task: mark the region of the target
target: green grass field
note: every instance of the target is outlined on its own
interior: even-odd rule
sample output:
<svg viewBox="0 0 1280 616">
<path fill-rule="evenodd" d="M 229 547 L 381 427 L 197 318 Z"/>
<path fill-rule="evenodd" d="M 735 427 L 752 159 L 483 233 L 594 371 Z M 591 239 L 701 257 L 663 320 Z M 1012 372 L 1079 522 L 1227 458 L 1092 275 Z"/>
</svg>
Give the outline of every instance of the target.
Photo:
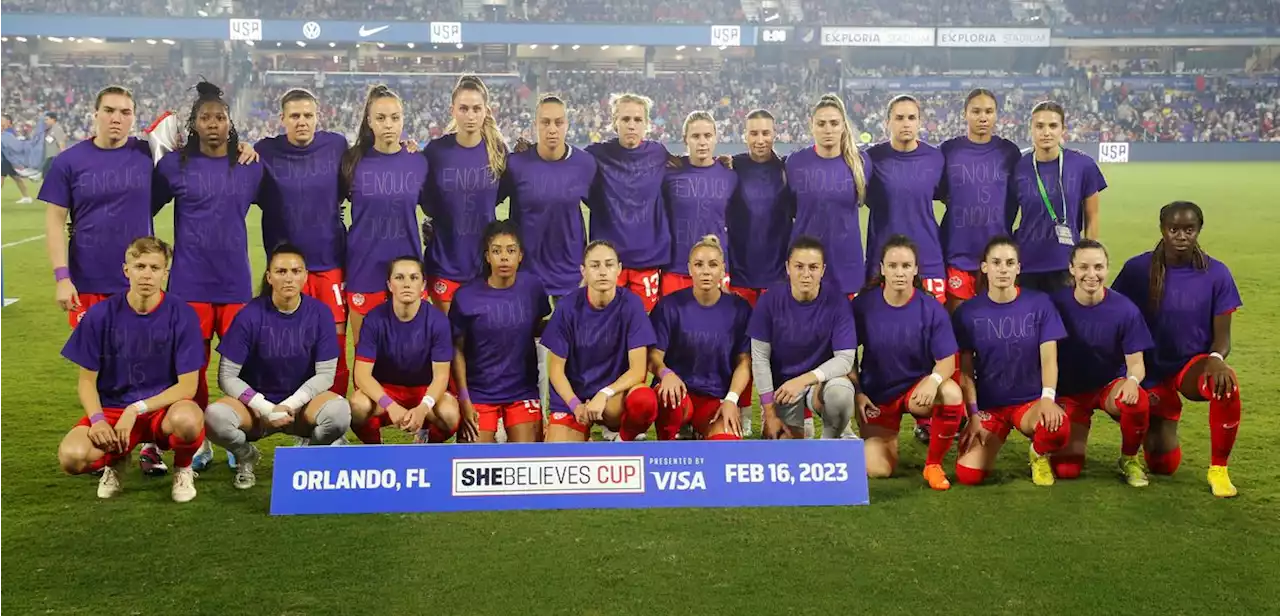
<svg viewBox="0 0 1280 616">
<path fill-rule="evenodd" d="M 1128 488 L 1112 474 L 1119 432 L 1109 421 L 1097 420 L 1084 478 L 1039 490 L 1029 480 L 1023 440 L 1013 437 L 989 486 L 932 493 L 919 479 L 925 449 L 906 436 L 897 478 L 872 482 L 869 507 L 485 513 L 271 518 L 268 512 L 271 464 L 267 455 L 256 489 L 236 492 L 222 458 L 198 480 L 200 496 L 187 506 L 170 502 L 170 479 L 146 479 L 131 467 L 122 497 L 106 502 L 95 498 L 96 477 L 64 477 L 54 456 L 59 440 L 81 414 L 74 392 L 75 367 L 58 355 L 69 329 L 56 306 L 42 240 L 10 245 L 44 233 L 41 205 L 16 205 L 17 191 L 5 184 L 2 233 L 6 294 L 21 301 L 3 309 L 3 436 L 3 557 L 3 608 L 14 614 L 744 614 L 1264 614 L 1280 605 L 1280 452 L 1280 402 L 1280 296 L 1274 271 L 1280 212 L 1275 206 L 1280 164 L 1131 164 L 1104 167 L 1111 188 L 1103 194 L 1103 234 L 1118 269 L 1124 259 L 1155 244 L 1158 206 L 1178 198 L 1204 205 L 1208 219 L 1202 240 L 1208 251 L 1231 266 L 1247 306 L 1235 318 L 1232 362 L 1243 386 L 1244 418 L 1231 469 L 1241 497 L 1227 502 L 1211 498 L 1204 480 L 1209 451 L 1205 404 L 1189 404 L 1184 415 L 1184 465 L 1175 478 L 1158 478 L 1144 491 Z M 157 224 L 167 237 L 173 229 L 167 217 Z M 264 452 L 285 441 L 273 436 Z M 250 248 L 261 269 L 260 248 Z"/>
</svg>

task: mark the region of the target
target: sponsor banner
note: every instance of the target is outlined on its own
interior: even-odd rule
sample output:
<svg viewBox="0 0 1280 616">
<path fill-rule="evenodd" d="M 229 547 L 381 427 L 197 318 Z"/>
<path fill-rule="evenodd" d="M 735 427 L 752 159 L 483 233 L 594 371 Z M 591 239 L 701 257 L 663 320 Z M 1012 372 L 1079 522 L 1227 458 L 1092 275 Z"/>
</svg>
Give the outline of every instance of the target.
<svg viewBox="0 0 1280 616">
<path fill-rule="evenodd" d="M 335 447 L 282 447 L 275 450 L 271 511 L 272 515 L 437 512 L 499 510 L 867 505 L 869 501 L 863 447 L 860 440 L 597 442 L 579 444 L 427 445 L 390 445 Z"/>
<path fill-rule="evenodd" d="M 1099 144 L 1099 153 L 1097 159 L 1099 163 L 1125 163 L 1129 162 L 1129 143 L 1123 142 L 1103 142 Z"/>
<path fill-rule="evenodd" d="M 923 92 L 937 92 L 966 91 L 976 88 L 984 88 L 999 92 L 1015 88 L 1031 91 L 1045 91 L 1069 87 L 1069 80 L 1064 78 L 999 78 L 985 77 L 963 78 L 931 77 L 906 77 L 904 78 L 851 78 L 843 80 L 843 84 L 846 89 L 857 91 L 884 90 Z"/>
<path fill-rule="evenodd" d="M 1051 42 L 1051 30 L 1047 28 L 1012 28 L 985 27 L 981 28 L 937 28 L 937 46 L 942 47 L 1049 47 Z"/>
<path fill-rule="evenodd" d="M 742 45 L 742 37 L 741 26 L 733 25 L 712 25 L 710 31 L 711 46 L 719 46 L 736 47 Z"/>
<path fill-rule="evenodd" d="M 935 41 L 935 29 L 916 27 L 821 27 L 821 45 L 826 46 L 898 47 L 932 47 Z"/>
<path fill-rule="evenodd" d="M 463 42 L 462 37 L 462 24 L 459 22 L 431 22 L 429 30 L 430 34 L 430 42 L 434 44 L 458 44 Z"/>
<path fill-rule="evenodd" d="M 236 18 L 229 20 L 229 32 L 228 39 L 234 41 L 261 41 L 263 30 L 262 20 L 258 19 L 246 19 Z"/>
</svg>

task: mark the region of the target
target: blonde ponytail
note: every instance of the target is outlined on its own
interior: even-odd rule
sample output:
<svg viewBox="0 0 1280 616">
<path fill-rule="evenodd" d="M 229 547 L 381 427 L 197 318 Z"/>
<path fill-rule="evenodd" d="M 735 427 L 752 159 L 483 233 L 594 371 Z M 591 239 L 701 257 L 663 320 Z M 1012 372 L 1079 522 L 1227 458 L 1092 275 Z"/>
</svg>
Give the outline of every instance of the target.
<svg viewBox="0 0 1280 616">
<path fill-rule="evenodd" d="M 460 91 L 469 90 L 479 93 L 482 99 L 485 109 L 485 116 L 482 122 L 481 131 L 486 150 L 489 170 L 492 181 L 498 182 L 505 170 L 507 149 L 506 144 L 498 128 L 490 106 L 490 100 L 488 88 L 479 77 L 474 75 L 461 75 L 458 80 L 451 94 L 451 101 L 455 100 Z M 447 133 L 457 133 L 457 121 L 451 117 L 444 130 Z"/>
<path fill-rule="evenodd" d="M 829 107 L 835 109 L 840 113 L 842 121 L 842 132 L 840 140 L 841 154 L 852 173 L 858 198 L 860 203 L 866 203 L 866 181 L 862 157 L 854 142 L 852 131 L 844 102 L 837 94 L 831 93 L 822 96 L 818 103 L 812 108 L 814 113 L 823 108 Z"/>
</svg>

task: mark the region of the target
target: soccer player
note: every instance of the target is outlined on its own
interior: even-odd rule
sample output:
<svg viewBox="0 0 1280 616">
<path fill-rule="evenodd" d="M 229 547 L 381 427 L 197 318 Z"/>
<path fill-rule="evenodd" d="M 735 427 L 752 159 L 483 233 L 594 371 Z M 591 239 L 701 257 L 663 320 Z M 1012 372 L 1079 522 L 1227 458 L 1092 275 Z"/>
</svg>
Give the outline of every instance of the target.
<svg viewBox="0 0 1280 616">
<path fill-rule="evenodd" d="M 998 108 L 995 96 L 991 91 L 979 88 L 969 92 L 963 105 L 968 134 L 947 140 L 940 146 L 946 165 L 939 192 L 947 207 L 941 223 L 940 238 L 947 267 L 947 307 L 952 312 L 960 303 L 976 295 L 976 282 L 982 250 L 993 237 L 1011 234 L 1012 215 L 1016 213 L 1016 200 L 1012 199 L 1014 168 L 1021 157 L 1020 148 L 1014 143 L 993 133 Z"/>
<path fill-rule="evenodd" d="M 186 122 L 187 137 L 182 149 L 166 154 L 156 167 L 151 190 L 152 211 L 157 212 L 169 201 L 174 201 L 175 249 L 169 290 L 190 303 L 199 317 L 205 348 L 205 361 L 200 373 L 195 402 L 203 407 L 209 402 L 207 374 L 212 337 L 217 334 L 220 340 L 229 329 L 236 314 L 253 296 L 245 216 L 257 197 L 263 175 L 262 164 L 240 165 L 230 153 L 239 151 L 238 135 L 229 115 L 229 106 L 218 87 L 202 80 L 197 86 L 197 96 Z"/>
<path fill-rule="evenodd" d="M 792 246 L 802 235 L 814 238 L 826 249 L 825 258 L 829 260 L 830 268 L 823 268 L 831 277 L 830 286 L 849 297 L 859 291 L 865 279 L 864 257 L 858 207 L 866 202 L 867 186 L 872 170 L 870 159 L 855 146 L 844 103 L 838 95 L 828 94 L 822 97 L 813 109 L 810 128 L 815 140 L 814 147 L 797 151 L 788 156 L 785 163 L 786 183 L 795 204 L 795 219 L 791 237 Z"/>
<path fill-rule="evenodd" d="M 357 345 L 354 375 L 357 390 L 352 397 L 353 431 L 364 444 L 381 444 L 381 427 L 394 426 L 414 435 L 415 442 L 444 443 L 458 431 L 460 419 L 457 399 L 446 392 L 453 349 L 448 318 L 426 299 L 423 265 L 415 256 L 405 256 L 391 260 L 385 285 L 391 296 L 368 313 L 365 333 Z"/>
<path fill-rule="evenodd" d="M 957 345 L 948 314 L 923 286 L 918 267 L 918 248 L 906 236 L 896 235 L 887 239 L 881 250 L 880 272 L 852 302 L 857 339 L 864 349 L 856 374 L 857 400 L 857 418 L 865 446 L 868 474 L 872 477 L 887 477 L 893 475 L 898 459 L 898 435 L 903 415 L 908 413 L 918 418 L 932 417 L 932 429 L 923 477 L 933 490 L 947 490 L 951 485 L 941 464 L 959 429 L 964 410 L 961 388 L 951 377 L 955 371 Z"/>
<path fill-rule="evenodd" d="M 525 253 L 516 226 L 512 221 L 496 221 L 488 225 L 483 236 L 484 264 L 480 277 L 459 289 L 448 316 L 454 337 L 453 372 L 463 419 L 459 440 L 493 443 L 501 420 L 509 442 L 538 442 L 542 425 L 542 407 L 538 387 L 538 367 L 535 341 L 551 311 L 546 291 L 541 281 L 529 272 L 518 272 Z"/>
<path fill-rule="evenodd" d="M 489 106 L 489 90 L 475 75 L 462 75 L 452 93 L 451 119 L 446 128 L 446 135 L 430 142 L 424 150 L 429 169 L 424 209 L 431 218 L 434 234 L 428 241 L 425 260 L 429 296 L 446 315 L 457 289 L 479 275 L 482 266 L 478 256 L 483 252 L 481 238 L 487 224 L 495 220 L 500 180 L 506 168 L 507 149 Z"/>
<path fill-rule="evenodd" d="M 1048 456 L 1065 446 L 1069 438 L 1070 424 L 1064 410 L 1055 403 L 1058 378 L 1057 343 L 1067 335 L 1051 299 L 1042 292 L 1015 286 L 1020 267 L 1018 246 L 1006 236 L 992 239 L 983 252 L 979 282 L 980 294 L 962 304 L 953 315 L 954 330 L 961 353 L 962 386 L 971 419 L 960 439 L 956 471 L 958 482 L 969 486 L 983 483 L 1009 433 L 1015 428 L 1033 441 L 1028 453 L 1034 484 L 1047 487 L 1055 482 Z"/>
<path fill-rule="evenodd" d="M 659 377 L 655 386 L 658 396 L 657 436 L 661 440 L 673 440 L 684 425 L 690 424 L 701 437 L 710 440 L 736 440 L 741 438 L 742 428 L 740 400 L 749 390 L 750 360 L 750 340 L 747 333 L 751 309 L 745 299 L 722 290 L 724 273 L 724 254 L 716 235 L 706 235 L 692 248 L 688 257 L 688 271 L 692 274 L 693 286 L 664 296 L 651 315 L 656 341 L 649 353 L 650 371 Z"/>
<path fill-rule="evenodd" d="M 666 171 L 663 183 L 663 199 L 666 205 L 671 226 L 672 253 L 669 266 L 662 272 L 660 292 L 664 296 L 695 285 L 688 267 L 688 257 L 693 247 L 709 234 L 716 236 L 722 251 L 727 244 L 726 214 L 730 200 L 737 186 L 738 178 L 732 170 L 716 161 L 715 150 L 718 136 L 713 116 L 704 111 L 694 111 L 686 117 L 683 126 L 684 141 L 688 149 L 688 155 L 677 159 Z M 720 266 L 723 270 L 726 266 L 722 256 Z"/>
<path fill-rule="evenodd" d="M 418 255 L 422 249 L 416 210 L 422 202 L 428 171 L 427 157 L 404 150 L 400 142 L 404 119 L 402 100 L 385 85 L 379 84 L 369 89 L 356 142 L 344 155 L 341 165 L 342 194 L 347 195 L 352 205 L 352 220 L 348 235 L 346 295 L 351 336 L 358 349 L 362 319 L 374 308 L 387 300 L 387 275 L 392 261 L 407 255 Z"/>
<path fill-rule="evenodd" d="M 1100 192 L 1108 186 L 1095 161 L 1081 152 L 1062 148 L 1062 139 L 1065 128 L 1065 111 L 1059 103 L 1045 100 L 1032 108 L 1030 131 L 1034 146 L 1032 151 L 1022 156 L 1014 168 L 1015 196 L 1021 219 L 1013 237 L 1026 257 L 1018 283 L 1018 287 L 1050 292 L 1069 286 L 1071 278 L 1068 272 L 1070 250 L 1080 238 L 1098 239 L 1100 226 Z"/>
<path fill-rule="evenodd" d="M 597 160 L 586 152 L 566 143 L 568 125 L 565 102 L 558 97 L 549 95 L 540 99 L 534 112 L 538 140 L 534 147 L 509 155 L 498 201 L 509 199 L 510 218 L 517 226 L 524 258 L 521 267 L 541 280 L 552 297 L 558 298 L 577 290 L 581 284 L 580 257 L 587 241 L 581 205 L 587 198 L 597 172 Z"/>
<path fill-rule="evenodd" d="M 1078 478 L 1083 468 L 1092 415 L 1095 409 L 1102 409 L 1119 422 L 1122 440 L 1121 455 L 1117 464 L 1120 474 L 1131 487 L 1148 486 L 1147 474 L 1137 456 L 1149 426 L 1149 398 L 1141 383 L 1146 375 L 1143 353 L 1153 346 L 1150 334 L 1138 308 L 1122 294 L 1106 288 L 1108 273 L 1108 256 L 1104 246 L 1095 240 L 1083 239 L 1072 249 L 1070 270 L 1075 287 L 1060 290 L 1051 296 L 1063 322 L 1068 336 L 1057 345 L 1060 373 L 1057 403 L 1067 412 L 1072 425 L 1068 445 L 1051 457 L 1051 465 L 1057 479 Z"/>
<path fill-rule="evenodd" d="M 339 351 L 330 309 L 322 302 L 302 293 L 309 270 L 300 249 L 284 243 L 271 251 L 259 296 L 242 308 L 218 346 L 220 358 L 218 384 L 226 396 L 211 404 L 205 413 L 210 438 L 236 456 L 237 463 L 233 486 L 238 489 L 249 489 L 256 483 L 255 466 L 262 456 L 252 442 L 282 431 L 304 439 L 304 443 L 318 445 L 345 444 L 343 437 L 351 423 L 351 408 L 347 400 L 329 391 L 334 379 Z"/>
<path fill-rule="evenodd" d="M 945 170 L 945 159 L 938 149 L 919 140 L 919 133 L 922 111 L 917 99 L 909 95 L 894 96 L 887 106 L 885 124 L 888 140 L 867 149 L 874 168 L 867 190 L 869 211 L 867 241 L 867 254 L 879 255 L 890 236 L 904 235 L 917 245 L 920 259 L 917 264 L 925 290 L 941 302 L 945 302 L 945 269 L 938 227 L 934 214 L 933 203 Z M 880 270 L 880 264 L 867 260 L 866 279 L 874 278 Z"/>
<path fill-rule="evenodd" d="M 1204 212 L 1194 202 L 1176 201 L 1162 207 L 1159 217 L 1162 237 L 1153 250 L 1129 259 L 1113 284 L 1113 289 L 1129 297 L 1141 308 L 1155 344 L 1145 357 L 1148 374 L 1145 384 L 1150 392 L 1151 424 L 1143 447 L 1149 471 L 1169 476 L 1179 467 L 1182 455 L 1177 431 L 1182 409 L 1181 396 L 1194 401 L 1208 401 L 1211 460 L 1207 478 L 1215 497 L 1235 497 L 1237 492 L 1228 475 L 1228 460 L 1235 442 L 1241 417 L 1241 398 L 1236 373 L 1225 361 L 1231 350 L 1232 315 L 1243 303 L 1228 266 L 1208 256 L 1197 241 L 1204 224 Z"/>
<path fill-rule="evenodd" d="M 644 383 L 648 347 L 656 342 L 653 328 L 645 312 L 643 300 L 626 288 L 618 286 L 621 264 L 617 250 L 606 240 L 594 240 L 584 250 L 582 270 L 586 288 L 561 299 L 541 340 L 548 350 L 548 369 L 552 390 L 550 396 L 550 416 L 546 440 L 550 442 L 580 442 L 588 440 L 591 427 L 598 423 L 617 432 L 622 440 L 631 441 L 647 431 L 657 418 L 658 403 L 655 391 Z"/>
<path fill-rule="evenodd" d="M 323 302 L 332 311 L 340 350 L 333 392 L 346 397 L 350 380 L 345 350 L 347 313 L 343 293 L 346 234 L 342 209 L 343 196 L 340 192 L 339 169 L 348 145 L 344 135 L 334 132 L 317 130 L 318 104 L 315 95 L 306 89 L 296 88 L 287 91 L 280 99 L 280 118 L 286 132 L 282 135 L 266 137 L 255 144 L 265 171 L 258 204 L 262 211 L 262 233 L 264 249 L 269 250 L 286 242 L 302 249 L 310 271 L 303 292 Z"/>
<path fill-rule="evenodd" d="M 62 354 L 80 367 L 77 395 L 86 414 L 59 444 L 59 465 L 70 475 L 102 470 L 97 492 L 99 498 L 110 498 L 121 493 L 121 474 L 131 452 L 140 442 L 155 442 L 175 451 L 175 470 L 171 495 L 175 502 L 188 502 L 196 496 L 192 458 L 204 439 L 204 414 L 191 400 L 202 361 L 199 325 L 194 310 L 177 297 L 164 294 L 172 250 L 161 240 L 149 236 L 135 239 L 126 249 L 123 269 L 129 289 L 102 301 L 89 310 L 64 347 Z"/>
<path fill-rule="evenodd" d="M 670 152 L 659 142 L 644 139 L 650 126 L 651 99 L 637 94 L 626 93 L 613 96 L 610 100 L 613 126 L 618 134 L 617 138 L 589 145 L 586 149 L 598 162 L 598 173 L 592 185 L 587 202 L 590 213 L 590 235 L 593 239 L 604 240 L 616 247 L 621 266 L 618 284 L 626 287 L 641 299 L 646 311 L 652 310 L 660 296 L 660 268 L 668 265 L 671 258 L 671 237 L 661 193 Z"/>
<path fill-rule="evenodd" d="M 754 382 L 760 393 L 764 437 L 771 439 L 804 437 L 804 410 L 807 406 L 823 417 L 823 438 L 837 438 L 849 425 L 855 407 L 855 389 L 848 376 L 855 364 L 857 343 L 854 321 L 844 290 L 822 280 L 827 268 L 823 246 L 816 238 L 801 236 L 791 245 L 787 265 L 789 284 L 776 286 L 761 296 L 749 324 Z"/>
</svg>

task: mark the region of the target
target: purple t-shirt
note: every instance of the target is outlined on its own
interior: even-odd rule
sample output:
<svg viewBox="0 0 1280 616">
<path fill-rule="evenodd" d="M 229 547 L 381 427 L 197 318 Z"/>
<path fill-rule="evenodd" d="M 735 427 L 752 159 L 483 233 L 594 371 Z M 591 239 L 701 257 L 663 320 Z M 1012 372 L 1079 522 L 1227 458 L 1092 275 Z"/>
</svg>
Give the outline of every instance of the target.
<svg viewBox="0 0 1280 616">
<path fill-rule="evenodd" d="M 173 295 L 166 295 L 152 313 L 138 314 L 128 303 L 126 293 L 119 293 L 89 309 L 62 349 L 62 355 L 84 369 L 98 372 L 97 387 L 103 408 L 123 408 L 134 402 L 147 399 L 177 384 L 179 376 L 198 371 L 204 362 L 204 348 L 197 314 L 185 301 Z"/>
<path fill-rule="evenodd" d="M 462 286 L 456 293 L 449 314 L 453 335 L 464 339 L 463 354 L 466 360 L 468 390 L 473 402 L 484 404 L 507 404 L 517 401 L 539 398 L 536 338 L 539 323 L 551 313 L 547 294 L 541 282 L 529 273 L 520 273 L 511 288 L 495 289 L 482 277 Z"/>
<path fill-rule="evenodd" d="M 1164 288 L 1159 313 L 1151 311 L 1149 286 L 1152 253 L 1148 252 L 1130 258 L 1111 286 L 1131 300 L 1141 309 L 1155 345 L 1144 356 L 1148 379 L 1143 385 L 1150 386 L 1177 375 L 1186 364 L 1197 355 L 1209 353 L 1213 342 L 1213 320 L 1216 316 L 1232 312 L 1243 305 L 1237 286 L 1227 266 L 1210 257 L 1206 271 L 1197 270 L 1192 266 L 1166 267 Z"/>
<path fill-rule="evenodd" d="M 88 139 L 68 148 L 54 158 L 39 190 L 38 198 L 47 203 L 68 209 L 71 228 L 68 250 L 68 265 L 73 283 L 83 293 L 115 294 L 128 291 L 129 285 L 121 270 L 126 249 L 134 239 L 152 234 L 151 193 L 153 161 L 147 144 L 130 136 L 122 147 L 108 150 L 100 148 Z"/>
<path fill-rule="evenodd" d="M 795 204 L 795 217 L 791 240 L 803 235 L 811 236 L 821 241 L 825 249 L 827 270 L 824 281 L 846 295 L 858 292 L 864 284 L 865 266 L 857 191 L 852 173 L 842 155 L 827 160 L 819 156 L 813 146 L 791 153 L 785 163 L 787 185 Z M 865 174 L 868 180 L 873 171 L 871 159 L 862 153 Z"/>
<path fill-rule="evenodd" d="M 356 351 L 357 361 L 373 362 L 373 377 L 381 384 L 411 387 L 430 386 L 433 380 L 433 363 L 452 361 L 454 351 L 448 317 L 426 300 L 422 300 L 417 314 L 408 322 L 401 321 L 396 315 L 391 302 L 384 302 L 370 311 L 363 323 Z"/>
<path fill-rule="evenodd" d="M 975 273 L 979 268 L 983 251 L 988 241 L 995 236 L 1011 234 L 1012 222 L 1017 212 L 1017 202 L 1014 196 L 1014 168 L 1022 156 L 1019 147 L 1009 140 L 994 135 L 986 144 L 973 143 L 966 135 L 947 140 L 939 147 L 947 164 L 938 196 L 948 205 L 941 224 L 940 237 L 946 262 L 949 266 Z"/>
<path fill-rule="evenodd" d="M 1040 397 L 1042 389 L 1040 345 L 1049 341 L 1059 341 L 1066 337 L 1064 326 L 1049 296 L 1036 290 L 1023 289 L 1012 302 L 1002 304 L 994 303 L 986 293 L 982 293 L 962 304 L 953 315 L 953 325 L 959 349 L 974 352 L 974 368 L 979 408 L 986 410 L 1032 402 Z"/>
<path fill-rule="evenodd" d="M 312 142 L 304 147 L 293 146 L 284 135 L 263 138 L 254 145 L 266 170 L 258 202 L 262 212 L 262 228 L 263 246 L 267 253 L 282 243 L 290 243 L 301 249 L 309 270 L 319 272 L 343 267 L 345 258 L 345 229 L 339 183 L 341 160 L 347 148 L 346 138 L 337 132 L 316 131 Z"/>
<path fill-rule="evenodd" d="M 587 299 L 588 289 L 581 289 L 563 298 L 558 302 L 540 342 L 552 353 L 566 360 L 565 372 L 574 392 L 581 400 L 586 401 L 625 373 L 630 367 L 628 355 L 631 350 L 655 344 L 655 334 L 641 299 L 627 289 L 619 287 L 613 300 L 601 310 L 593 308 Z M 550 411 L 571 411 L 553 386 L 550 392 Z"/>
<path fill-rule="evenodd" d="M 1064 324 L 1068 336 L 1058 344 L 1059 380 L 1057 390 L 1060 395 L 1071 395 L 1096 391 L 1127 372 L 1125 355 L 1142 352 L 1153 346 L 1150 334 L 1138 308 L 1127 297 L 1113 290 L 1106 290 L 1101 302 L 1092 306 L 1081 305 L 1074 297 L 1074 289 L 1066 288 L 1053 293 L 1052 299 Z"/>
<path fill-rule="evenodd" d="M 656 338 L 654 348 L 665 352 L 664 363 L 680 377 L 691 392 L 720 399 L 728 393 L 738 355 L 750 353 L 750 340 L 747 331 L 752 309 L 744 299 L 729 293 L 722 293 L 718 302 L 710 306 L 702 306 L 694 296 L 693 289 L 685 289 L 660 299 L 651 316 Z"/>
<path fill-rule="evenodd" d="M 1021 250 L 1021 271 L 1025 273 L 1042 273 L 1068 270 L 1071 247 L 1060 243 L 1055 232 L 1055 225 L 1039 192 L 1036 177 L 1037 169 L 1058 221 L 1065 221 L 1071 230 L 1073 242 L 1078 242 L 1084 225 L 1084 201 L 1108 187 L 1095 161 L 1087 155 L 1072 149 L 1064 149 L 1062 163 L 1062 184 L 1066 185 L 1065 210 L 1063 192 L 1059 183 L 1059 162 L 1057 158 L 1048 162 L 1035 162 L 1033 151 L 1023 155 L 1015 167 L 1015 192 L 1021 220 L 1013 235 Z"/>
<path fill-rule="evenodd" d="M 868 205 L 870 212 L 868 220 L 866 277 L 870 279 L 880 271 L 879 259 L 883 246 L 893 234 L 902 234 L 911 239 L 918 247 L 920 277 L 928 279 L 941 279 L 946 277 L 938 224 L 934 214 L 933 203 L 943 176 L 945 160 L 940 150 L 921 141 L 911 152 L 895 151 L 887 141 L 870 147 L 868 153 L 873 162 L 873 174 L 868 186 Z"/>
<path fill-rule="evenodd" d="M 680 168 L 668 168 L 663 184 L 663 195 L 671 226 L 672 250 L 667 271 L 688 276 L 688 261 L 692 247 L 705 235 L 714 235 L 718 237 L 728 259 L 731 254 L 727 237 L 726 214 L 730 199 L 737 187 L 738 179 L 733 171 L 715 161 L 709 167 L 696 167 L 689 163 L 688 157 L 683 157 Z"/>
<path fill-rule="evenodd" d="M 485 227 L 496 219 L 499 182 L 491 173 L 484 140 L 470 148 L 459 145 L 456 134 L 448 134 L 429 142 L 424 151 L 429 169 L 424 205 L 433 222 L 434 236 L 426 251 L 425 264 L 427 274 L 460 283 L 468 282 L 481 273 L 481 244 Z"/>
<path fill-rule="evenodd" d="M 217 350 L 223 357 L 243 366 L 239 377 L 269 401 L 278 404 L 296 392 L 306 381 L 315 375 L 315 363 L 337 359 L 339 351 L 331 310 L 320 300 L 302 294 L 298 309 L 289 314 L 282 313 L 273 304 L 270 295 L 256 297 L 237 313 L 226 335 L 221 338 Z"/>
<path fill-rule="evenodd" d="M 751 339 L 768 343 L 772 346 L 770 362 L 775 388 L 779 387 L 788 380 L 817 368 L 840 350 L 856 350 L 858 343 L 853 314 L 843 290 L 834 288 L 829 282 L 821 286 L 818 297 L 811 301 L 802 303 L 794 298 L 788 285 L 778 285 L 770 289 L 760 297 L 749 324 L 748 333 Z"/>
<path fill-rule="evenodd" d="M 883 287 L 860 293 L 852 302 L 858 340 L 863 347 L 859 376 L 863 390 L 874 403 L 883 404 L 891 402 L 910 390 L 919 380 L 932 371 L 936 362 L 954 355 L 958 349 L 949 316 L 943 306 L 930 295 L 917 289 L 906 304 L 900 307 L 890 306 L 884 298 Z"/>
<path fill-rule="evenodd" d="M 385 291 L 389 264 L 394 259 L 407 256 L 416 257 L 423 252 L 416 209 L 423 198 L 428 168 L 427 158 L 417 153 L 410 153 L 403 149 L 394 154 L 382 154 L 370 148 L 356 167 L 350 191 L 352 221 L 348 236 L 348 254 L 345 286 L 348 292 L 371 293 Z"/>
<path fill-rule="evenodd" d="M 582 279 L 580 265 L 586 240 L 585 225 L 581 205 L 586 199 L 597 172 L 597 160 L 583 150 L 569 146 L 563 160 L 544 161 L 534 148 L 509 155 L 500 198 L 509 198 L 509 217 L 520 230 L 524 256 L 521 270 L 530 272 L 542 280 L 551 295 L 558 297 L 577 289 Z"/>
<path fill-rule="evenodd" d="M 153 211 L 158 211 L 172 199 L 174 203 L 174 253 L 168 289 L 188 301 L 221 304 L 247 303 L 253 294 L 245 217 L 258 195 L 264 172 L 261 163 L 242 165 L 223 157 L 212 158 L 196 152 L 189 155 L 184 165 L 179 152 L 170 152 L 161 159 L 153 176 L 152 199 Z"/>
<path fill-rule="evenodd" d="M 660 142 L 644 141 L 635 149 L 626 149 L 615 139 L 589 145 L 586 149 L 598 162 L 598 173 L 591 187 L 587 204 L 590 211 L 590 235 L 593 240 L 607 240 L 616 247 L 623 267 L 631 269 L 649 269 L 668 265 L 671 253 L 670 229 L 661 200 L 662 185 L 669 153 Z"/>
<path fill-rule="evenodd" d="M 783 159 L 773 159 L 765 163 L 756 163 L 745 153 L 734 156 L 733 163 L 739 182 L 727 211 L 729 269 L 732 273 L 732 284 L 736 287 L 763 289 L 786 281 L 785 265 L 795 210 L 792 196 L 786 185 Z"/>
</svg>

